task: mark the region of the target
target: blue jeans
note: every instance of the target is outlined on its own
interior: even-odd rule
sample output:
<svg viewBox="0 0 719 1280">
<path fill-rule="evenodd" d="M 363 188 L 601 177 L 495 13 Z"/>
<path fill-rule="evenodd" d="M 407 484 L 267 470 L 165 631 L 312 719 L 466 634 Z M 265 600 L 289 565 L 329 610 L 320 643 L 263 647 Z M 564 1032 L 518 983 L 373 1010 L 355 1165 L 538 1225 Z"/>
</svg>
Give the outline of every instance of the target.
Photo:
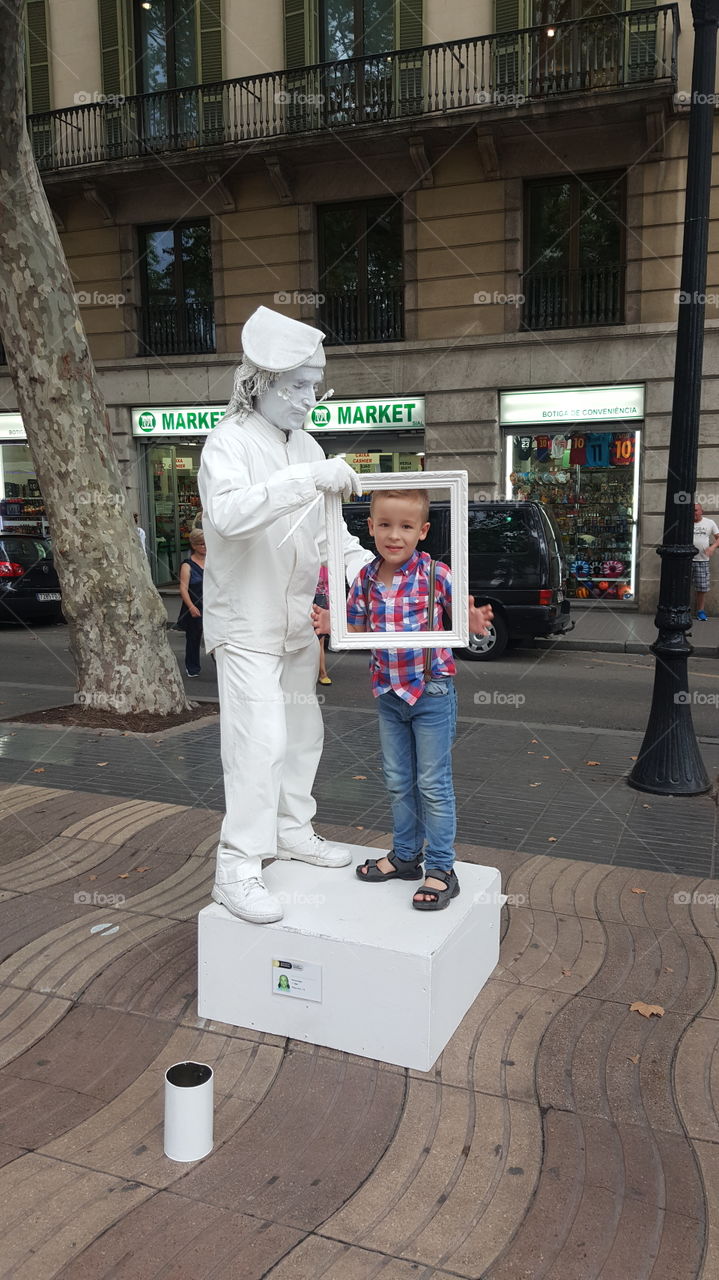
<svg viewBox="0 0 719 1280">
<path fill-rule="evenodd" d="M 398 859 L 411 860 L 420 854 L 426 842 L 425 867 L 451 871 L 455 858 L 456 811 L 452 775 L 451 751 L 456 732 L 457 700 L 453 679 L 443 678 L 429 682 L 417 703 L 411 705 L 391 690 L 378 696 L 379 726 L 384 775 L 393 813 L 393 850 Z"/>
</svg>

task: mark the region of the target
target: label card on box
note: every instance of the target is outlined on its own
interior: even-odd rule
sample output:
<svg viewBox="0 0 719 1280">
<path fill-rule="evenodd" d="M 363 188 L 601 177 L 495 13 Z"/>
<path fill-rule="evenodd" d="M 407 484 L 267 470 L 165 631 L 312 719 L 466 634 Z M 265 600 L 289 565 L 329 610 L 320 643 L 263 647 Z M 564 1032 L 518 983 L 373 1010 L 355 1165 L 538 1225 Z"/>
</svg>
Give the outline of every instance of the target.
<svg viewBox="0 0 719 1280">
<path fill-rule="evenodd" d="M 318 1002 L 322 1001 L 322 965 L 282 959 L 272 959 L 272 990 L 274 994 Z"/>
</svg>

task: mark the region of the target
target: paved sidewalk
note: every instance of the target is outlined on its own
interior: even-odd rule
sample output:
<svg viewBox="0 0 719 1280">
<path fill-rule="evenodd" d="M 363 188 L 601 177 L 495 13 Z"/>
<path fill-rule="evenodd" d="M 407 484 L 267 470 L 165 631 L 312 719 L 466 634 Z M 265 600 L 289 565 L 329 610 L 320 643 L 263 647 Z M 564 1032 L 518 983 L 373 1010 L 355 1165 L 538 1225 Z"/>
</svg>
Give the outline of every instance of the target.
<svg viewBox="0 0 719 1280">
<path fill-rule="evenodd" d="M 474 713 L 469 691 L 462 689 L 453 772 L 458 806 L 458 839 L 468 843 L 519 851 L 706 876 L 717 874 L 717 805 L 713 794 L 686 799 L 650 796 L 627 787 L 625 779 L 642 742 L 642 734 L 484 719 Z M 0 724 L 0 781 L 52 787 L 184 805 L 215 812 L 224 809 L 218 723 L 148 737 Z M 355 829 L 391 830 L 391 819 L 381 768 L 375 708 L 324 706 L 325 747 L 314 791 L 320 821 L 334 821 Z M 719 775 L 719 740 L 702 740 L 701 748 L 710 778 Z"/>
<path fill-rule="evenodd" d="M 573 605 L 571 615 L 575 623 L 574 629 L 565 636 L 554 640 L 536 640 L 538 647 L 556 647 L 587 651 L 610 652 L 645 653 L 658 637 L 653 612 L 649 614 L 609 607 L 605 604 Z M 697 657 L 719 657 L 719 618 L 711 618 L 705 623 L 694 620 L 690 641 Z"/>
<path fill-rule="evenodd" d="M 499 866 L 507 893 L 500 964 L 431 1073 L 413 1072 L 309 1045 L 202 1021 L 196 1015 L 196 915 L 209 894 L 219 814 L 198 808 L 43 786 L 0 786 L 4 842 L 0 859 L 0 1093 L 0 1189 L 1 1273 L 17 1280 L 205 1280 L 276 1280 L 462 1277 L 486 1280 L 710 1280 L 719 1273 L 719 1120 L 711 1086 L 719 1041 L 717 882 L 464 845 L 460 858 Z M 212 1063 L 217 1075 L 214 1153 L 195 1166 L 173 1164 L 162 1155 L 162 1087 L 165 1067 L 188 1056 Z M 325 826 L 324 833 L 372 844 L 376 834 Z M 662 1007 L 664 1016 L 644 1017 L 628 1008 L 635 1000 Z"/>
</svg>

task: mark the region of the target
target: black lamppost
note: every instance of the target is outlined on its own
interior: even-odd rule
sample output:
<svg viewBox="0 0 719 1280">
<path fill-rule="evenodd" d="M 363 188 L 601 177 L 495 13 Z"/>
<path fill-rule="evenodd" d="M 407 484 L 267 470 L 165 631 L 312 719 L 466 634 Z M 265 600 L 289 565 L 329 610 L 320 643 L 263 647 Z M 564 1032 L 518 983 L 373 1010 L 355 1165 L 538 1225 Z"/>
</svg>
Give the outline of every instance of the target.
<svg viewBox="0 0 719 1280">
<path fill-rule="evenodd" d="M 651 648 L 656 656 L 655 679 L 649 720 L 638 760 L 628 779 L 630 785 L 641 790 L 666 795 L 688 796 L 707 792 L 711 784 L 700 755 L 692 721 L 687 662 L 693 651 L 686 634 L 692 624 L 690 608 L 694 492 L 696 486 L 706 281 L 719 0 L 692 0 L 694 47 L 689 124 L 687 184 L 667 487 L 662 545 L 657 550 L 662 559 L 659 600 L 655 621 L 659 635 Z"/>
</svg>

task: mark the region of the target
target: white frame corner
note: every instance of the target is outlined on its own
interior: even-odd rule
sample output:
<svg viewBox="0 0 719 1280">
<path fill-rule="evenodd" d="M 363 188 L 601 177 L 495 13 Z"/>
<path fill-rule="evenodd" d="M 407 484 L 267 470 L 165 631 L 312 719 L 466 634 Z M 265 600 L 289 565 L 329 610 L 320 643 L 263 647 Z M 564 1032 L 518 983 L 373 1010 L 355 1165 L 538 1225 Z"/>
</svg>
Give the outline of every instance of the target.
<svg viewBox="0 0 719 1280">
<path fill-rule="evenodd" d="M 469 593 L 468 564 L 468 477 L 466 471 L 433 471 L 429 472 L 371 473 L 359 476 L 363 489 L 368 492 L 385 489 L 407 489 L 450 490 L 450 544 L 453 608 L 452 629 L 448 631 L 394 631 L 363 633 L 349 631 L 347 622 L 344 553 L 345 526 L 343 519 L 341 494 L 325 494 L 330 611 L 331 645 L 336 650 L 406 649 L 467 647 L 469 642 L 468 606 L 456 609 L 456 601 L 467 601 Z"/>
</svg>

